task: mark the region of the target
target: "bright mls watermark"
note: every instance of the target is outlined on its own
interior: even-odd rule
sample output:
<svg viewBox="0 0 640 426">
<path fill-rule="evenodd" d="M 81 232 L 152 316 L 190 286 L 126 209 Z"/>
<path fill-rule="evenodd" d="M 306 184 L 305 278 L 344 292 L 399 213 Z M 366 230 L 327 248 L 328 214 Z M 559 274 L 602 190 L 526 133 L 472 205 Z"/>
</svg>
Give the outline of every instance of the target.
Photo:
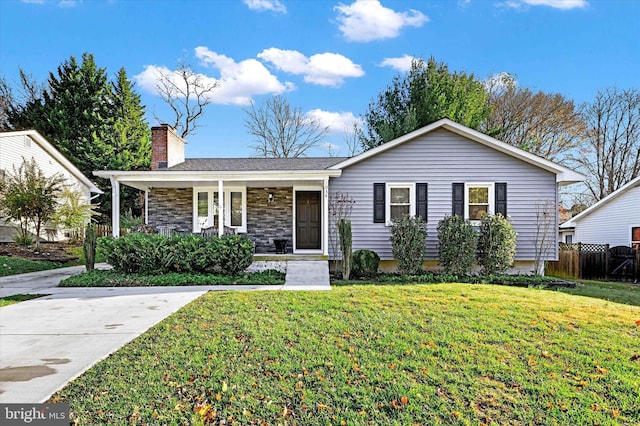
<svg viewBox="0 0 640 426">
<path fill-rule="evenodd" d="M 65 403 L 58 403 L 54 404 L 0 404 L 0 424 L 4 426 L 23 425 L 50 426 L 60 426 L 69 424 L 69 405 Z"/>
</svg>

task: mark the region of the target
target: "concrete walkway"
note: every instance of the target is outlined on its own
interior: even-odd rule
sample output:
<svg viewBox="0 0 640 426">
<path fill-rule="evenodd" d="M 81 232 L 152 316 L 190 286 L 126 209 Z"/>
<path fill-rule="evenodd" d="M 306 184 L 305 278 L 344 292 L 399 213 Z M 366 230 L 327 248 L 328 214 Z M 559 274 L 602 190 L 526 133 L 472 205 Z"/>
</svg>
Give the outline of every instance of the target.
<svg viewBox="0 0 640 426">
<path fill-rule="evenodd" d="M 327 261 L 288 261 L 285 285 L 274 286 L 210 286 L 87 288 L 61 288 L 56 286 L 62 279 L 84 271 L 84 266 L 64 268 L 0 278 L 0 297 L 18 294 L 47 294 L 47 296 L 0 308 L 0 403 L 42 403 L 55 392 L 89 368 L 185 305 L 209 291 L 240 290 L 330 290 Z"/>
<path fill-rule="evenodd" d="M 328 261 L 324 260 L 297 260 L 293 261 L 288 261 L 284 287 L 283 290 L 331 290 L 330 283 Z"/>
</svg>

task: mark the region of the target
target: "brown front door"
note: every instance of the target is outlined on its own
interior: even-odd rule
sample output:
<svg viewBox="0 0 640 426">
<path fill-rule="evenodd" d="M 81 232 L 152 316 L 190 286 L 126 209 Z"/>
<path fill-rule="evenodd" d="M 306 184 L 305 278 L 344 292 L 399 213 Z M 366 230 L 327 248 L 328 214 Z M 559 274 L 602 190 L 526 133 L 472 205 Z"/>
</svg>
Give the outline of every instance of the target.
<svg viewBox="0 0 640 426">
<path fill-rule="evenodd" d="M 296 191 L 296 249 L 321 249 L 321 199 L 319 191 Z"/>
</svg>

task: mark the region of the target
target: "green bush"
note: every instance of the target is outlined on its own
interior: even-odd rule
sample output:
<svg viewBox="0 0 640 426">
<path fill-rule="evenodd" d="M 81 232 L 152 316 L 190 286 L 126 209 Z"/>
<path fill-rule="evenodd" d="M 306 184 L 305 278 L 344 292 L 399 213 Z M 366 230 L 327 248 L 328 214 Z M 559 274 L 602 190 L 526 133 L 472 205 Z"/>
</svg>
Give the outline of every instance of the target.
<svg viewBox="0 0 640 426">
<path fill-rule="evenodd" d="M 476 254 L 478 235 L 469 221 L 458 215 L 451 216 L 447 215 L 437 225 L 439 244 L 439 264 L 443 267 L 446 274 L 461 275 L 467 275 L 470 273 Z"/>
<path fill-rule="evenodd" d="M 253 258 L 253 245 L 251 241 L 240 236 L 225 236 L 206 239 L 195 235 L 176 235 L 170 238 L 155 234 L 132 233 L 115 239 L 111 237 L 103 237 L 98 240 L 98 250 L 105 259 L 117 272 L 153 275 L 172 272 L 187 273 L 202 273 L 209 272 L 227 275 L 236 275 L 251 265 Z"/>
<path fill-rule="evenodd" d="M 248 239 L 238 235 L 217 237 L 212 240 L 214 250 L 207 250 L 209 251 L 214 268 L 213 272 L 228 275 L 236 275 L 250 266 L 253 260 L 254 247 L 252 242 Z"/>
<path fill-rule="evenodd" d="M 391 228 L 391 236 L 392 250 L 394 257 L 398 262 L 398 272 L 401 274 L 417 274 L 421 271 L 423 260 L 425 256 L 427 231 L 426 224 L 422 218 L 418 216 L 412 217 L 406 215 L 393 221 Z"/>
<path fill-rule="evenodd" d="M 83 244 L 83 251 L 85 262 L 86 270 L 89 271 L 94 269 L 96 256 L 97 238 L 96 232 L 96 228 L 94 224 L 89 224 L 86 228 L 85 232 L 85 236 Z"/>
<path fill-rule="evenodd" d="M 377 274 L 380 258 L 376 252 L 366 249 L 360 249 L 353 252 L 352 259 L 352 273 L 358 277 L 365 278 L 375 278 Z"/>
<path fill-rule="evenodd" d="M 498 215 L 485 215 L 481 221 L 479 233 L 477 253 L 477 259 L 478 263 L 481 267 L 483 275 L 492 275 L 504 272 L 513 264 L 516 251 L 516 234 L 510 222 L 499 213 Z"/>
</svg>

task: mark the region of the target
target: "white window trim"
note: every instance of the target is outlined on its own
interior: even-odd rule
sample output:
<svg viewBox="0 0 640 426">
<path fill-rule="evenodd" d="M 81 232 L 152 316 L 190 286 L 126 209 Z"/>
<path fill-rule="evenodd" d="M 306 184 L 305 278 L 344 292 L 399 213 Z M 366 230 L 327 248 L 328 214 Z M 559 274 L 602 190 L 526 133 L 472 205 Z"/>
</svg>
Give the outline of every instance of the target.
<svg viewBox="0 0 640 426">
<path fill-rule="evenodd" d="M 392 183 L 386 183 L 385 204 L 385 210 L 386 226 L 392 226 L 391 211 L 391 188 L 409 188 L 409 215 L 413 217 L 416 215 L 416 183 L 398 183 L 394 182 Z"/>
<path fill-rule="evenodd" d="M 224 210 L 223 215 L 224 221 L 224 225 L 235 229 L 239 233 L 247 233 L 247 199 L 245 186 L 226 186 L 225 184 L 223 194 Z M 193 187 L 193 233 L 201 232 L 201 228 L 198 222 L 198 201 L 197 197 L 199 192 L 208 192 L 208 221 L 213 224 L 214 212 L 218 205 L 214 205 L 214 193 L 218 193 L 218 187 Z M 242 195 L 242 226 L 231 226 L 230 222 L 231 218 L 231 192 L 240 192 Z"/>
<path fill-rule="evenodd" d="M 479 225 L 481 220 L 469 220 L 469 188 L 488 188 L 488 214 L 494 214 L 495 202 L 495 182 L 465 182 L 464 193 L 464 218 L 470 221 L 472 225 Z"/>
<path fill-rule="evenodd" d="M 640 223 L 636 223 L 638 224 L 631 224 L 629 227 L 629 238 L 630 244 L 628 245 L 632 248 L 634 243 L 640 243 L 640 241 L 634 241 L 633 238 L 633 228 L 640 228 Z"/>
</svg>

